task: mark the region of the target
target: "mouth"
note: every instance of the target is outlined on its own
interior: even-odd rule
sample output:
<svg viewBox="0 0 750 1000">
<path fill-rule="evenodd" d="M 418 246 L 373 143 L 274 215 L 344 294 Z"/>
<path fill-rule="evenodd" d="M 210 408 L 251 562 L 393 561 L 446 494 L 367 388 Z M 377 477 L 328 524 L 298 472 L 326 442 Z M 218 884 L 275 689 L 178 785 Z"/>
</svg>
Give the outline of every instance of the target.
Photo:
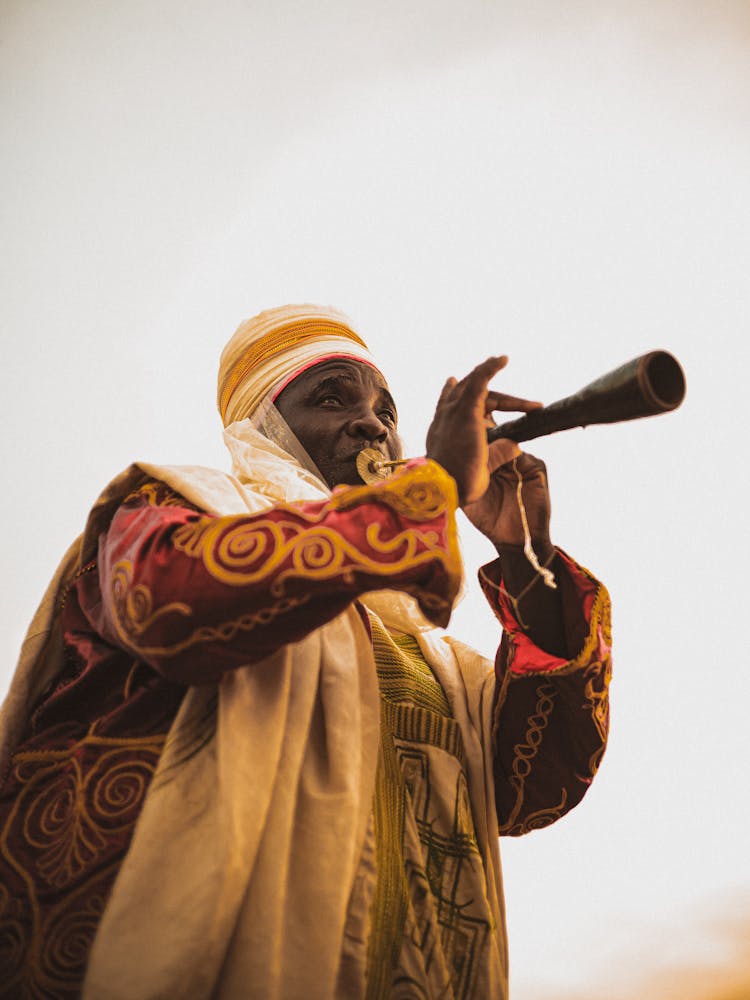
<svg viewBox="0 0 750 1000">
<path fill-rule="evenodd" d="M 359 478 L 366 484 L 381 482 L 392 475 L 395 467 L 404 463 L 397 461 L 389 461 L 379 448 L 363 448 L 357 454 L 356 467 Z"/>
<path fill-rule="evenodd" d="M 377 460 L 389 460 L 389 455 L 385 450 L 376 444 L 365 442 L 352 453 L 347 460 L 356 462 L 363 451 L 368 451 L 370 454 L 377 453 Z"/>
</svg>

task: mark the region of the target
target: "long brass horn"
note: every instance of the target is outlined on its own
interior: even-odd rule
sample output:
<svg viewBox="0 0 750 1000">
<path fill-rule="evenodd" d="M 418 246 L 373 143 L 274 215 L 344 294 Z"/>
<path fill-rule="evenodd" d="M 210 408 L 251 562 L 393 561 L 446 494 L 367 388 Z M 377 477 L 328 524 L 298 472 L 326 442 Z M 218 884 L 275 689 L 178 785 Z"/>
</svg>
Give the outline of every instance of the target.
<svg viewBox="0 0 750 1000">
<path fill-rule="evenodd" d="M 488 430 L 487 437 L 488 443 L 502 437 L 522 442 L 576 427 L 632 420 L 674 410 L 681 404 L 685 396 L 686 384 L 683 370 L 676 358 L 668 352 L 657 350 L 639 356 L 587 385 L 576 393 L 518 418 Z"/>
</svg>

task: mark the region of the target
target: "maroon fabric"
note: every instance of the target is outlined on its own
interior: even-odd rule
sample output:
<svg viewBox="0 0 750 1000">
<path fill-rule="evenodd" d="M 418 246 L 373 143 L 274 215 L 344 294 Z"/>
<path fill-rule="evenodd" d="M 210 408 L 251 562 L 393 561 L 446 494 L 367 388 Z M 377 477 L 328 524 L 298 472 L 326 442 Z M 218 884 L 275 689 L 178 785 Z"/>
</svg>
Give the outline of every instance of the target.
<svg viewBox="0 0 750 1000">
<path fill-rule="evenodd" d="M 427 613 L 439 620 L 450 602 L 450 585 L 444 557 L 448 547 L 448 517 L 445 511 L 427 519 L 365 496 L 348 509 L 325 502 L 285 506 L 251 517 L 214 518 L 201 514 L 162 484 L 148 483 L 118 508 L 108 532 L 100 540 L 98 563 L 78 578 L 65 597 L 63 619 L 65 670 L 40 700 L 0 786 L 0 998 L 78 997 L 95 930 L 133 831 L 166 736 L 188 683 L 214 682 L 226 670 L 255 662 L 324 624 L 364 592 L 389 585 L 414 593 Z M 607 665 L 594 660 L 568 673 L 539 674 L 534 645 L 515 641 L 512 632 L 497 655 L 496 780 L 499 818 L 505 832 L 518 833 L 553 820 L 582 797 L 604 747 Z M 586 633 L 586 609 L 575 599 L 568 602 L 571 634 Z M 486 594 L 502 621 L 504 613 L 490 587 Z M 394 544 L 404 531 L 410 532 L 410 546 Z M 210 723 L 196 739 L 211 739 Z"/>
<path fill-rule="evenodd" d="M 448 580 L 441 556 L 447 550 L 447 512 L 416 521 L 371 497 L 346 511 L 320 503 L 295 504 L 254 516 L 215 518 L 201 514 L 162 484 L 149 483 L 120 506 L 100 543 L 98 564 L 79 577 L 66 595 L 62 618 L 65 670 L 41 698 L 0 785 L 0 997 L 78 997 L 93 936 L 132 833 L 166 736 L 188 684 L 213 681 L 224 671 L 263 659 L 281 645 L 297 640 L 341 612 L 358 595 L 386 583 L 447 603 Z M 213 573 L 198 544 L 200 528 L 213 529 L 219 551 Z M 415 546 L 371 546 L 367 529 L 380 523 L 382 542 L 390 543 L 407 530 Z M 220 576 L 222 562 L 258 576 L 254 583 Z M 332 545 L 329 571 L 317 578 L 313 570 L 326 564 L 325 541 Z M 179 549 L 174 537 L 181 527 L 195 544 Z M 252 539 L 268 543 L 253 559 Z M 117 590 L 124 572 L 128 590 Z"/>
<path fill-rule="evenodd" d="M 167 732 L 185 691 L 184 686 L 164 679 L 150 667 L 96 636 L 79 603 L 79 584 L 68 595 L 62 618 L 65 646 L 65 671 L 35 710 L 23 742 L 12 759 L 0 791 L 0 997 L 77 997 L 93 934 L 130 838 Z"/>
<path fill-rule="evenodd" d="M 487 598 L 504 629 L 495 664 L 497 681 L 494 723 L 494 771 L 497 809 L 501 835 L 520 835 L 548 825 L 565 815 L 582 799 L 601 763 L 609 728 L 609 684 L 611 673 L 610 601 L 606 589 L 592 575 L 559 550 L 554 562 L 570 661 L 541 650 L 520 627 L 504 591 L 499 559 L 481 569 L 480 582 Z"/>
</svg>

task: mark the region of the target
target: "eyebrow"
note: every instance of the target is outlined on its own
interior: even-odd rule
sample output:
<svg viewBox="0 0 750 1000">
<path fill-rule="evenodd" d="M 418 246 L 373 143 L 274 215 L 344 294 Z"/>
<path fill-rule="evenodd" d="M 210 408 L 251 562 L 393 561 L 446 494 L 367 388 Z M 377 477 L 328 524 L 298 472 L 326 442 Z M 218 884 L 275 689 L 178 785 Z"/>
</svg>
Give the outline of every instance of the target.
<svg viewBox="0 0 750 1000">
<path fill-rule="evenodd" d="M 311 387 L 310 395 L 315 395 L 322 390 L 335 388 L 339 388 L 341 383 L 354 381 L 351 375 L 342 371 L 341 373 L 333 374 L 316 381 Z"/>
</svg>

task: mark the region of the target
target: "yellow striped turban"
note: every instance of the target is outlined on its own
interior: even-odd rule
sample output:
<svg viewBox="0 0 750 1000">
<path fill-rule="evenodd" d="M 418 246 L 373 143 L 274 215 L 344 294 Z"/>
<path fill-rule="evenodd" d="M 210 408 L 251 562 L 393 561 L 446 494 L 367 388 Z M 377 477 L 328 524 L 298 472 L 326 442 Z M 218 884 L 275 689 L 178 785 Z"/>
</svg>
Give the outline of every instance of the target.
<svg viewBox="0 0 750 1000">
<path fill-rule="evenodd" d="M 343 314 L 331 308 L 313 305 L 288 305 L 265 311 L 242 322 L 222 352 L 219 369 L 217 403 L 224 426 L 253 414 L 262 400 L 274 389 L 275 396 L 294 378 L 309 367 L 330 357 L 349 357 L 377 367 L 364 342 L 353 329 L 350 320 Z"/>
</svg>

